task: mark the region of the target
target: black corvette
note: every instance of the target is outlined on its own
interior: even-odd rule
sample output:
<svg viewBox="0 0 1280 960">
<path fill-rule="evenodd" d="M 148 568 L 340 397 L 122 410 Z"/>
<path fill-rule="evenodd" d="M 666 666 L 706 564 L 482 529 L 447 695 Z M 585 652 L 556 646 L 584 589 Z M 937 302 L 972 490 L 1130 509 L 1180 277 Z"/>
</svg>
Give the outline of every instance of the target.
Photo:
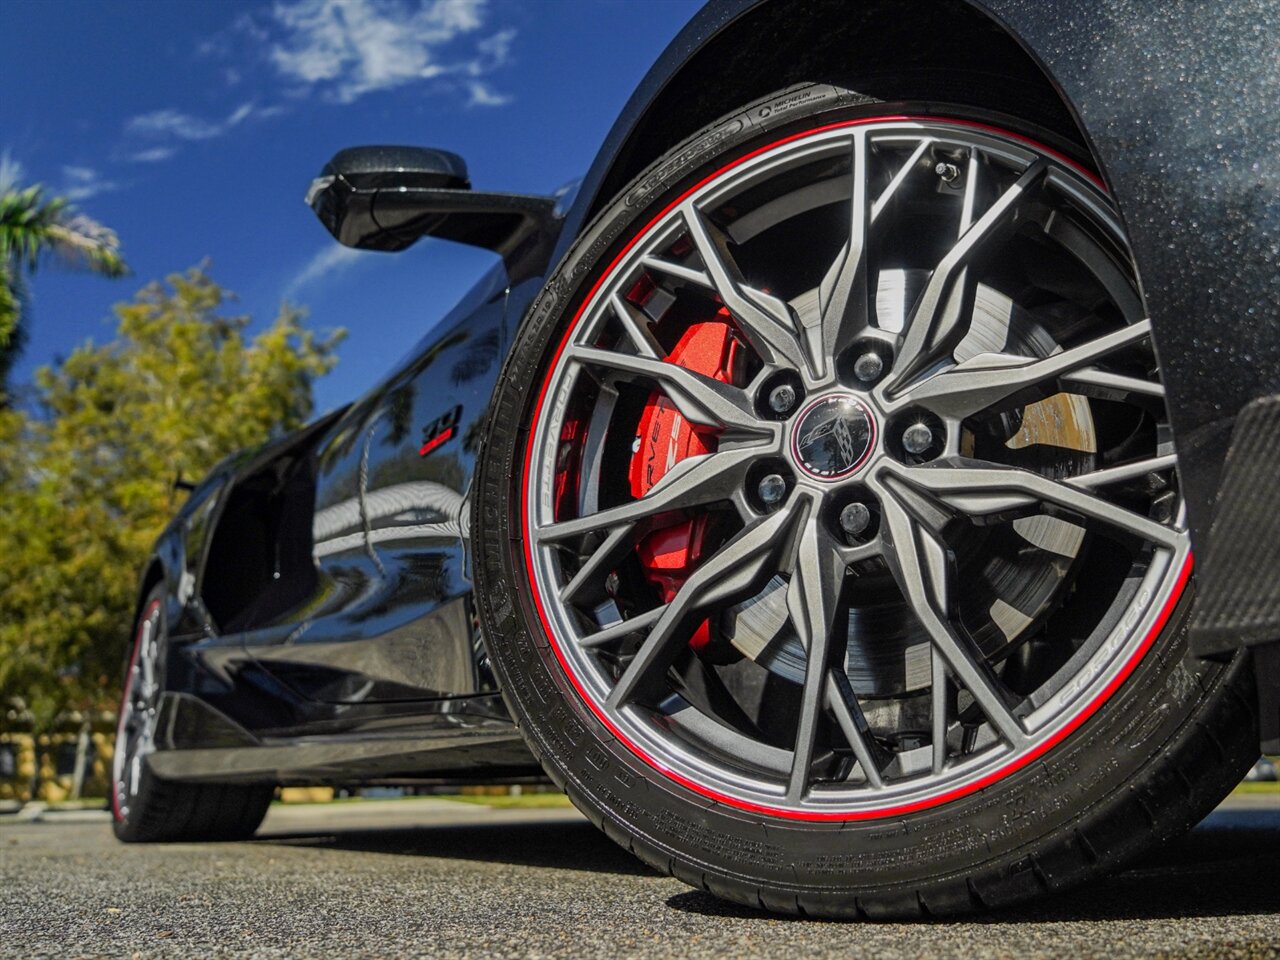
<svg viewBox="0 0 1280 960">
<path fill-rule="evenodd" d="M 503 259 L 382 384 L 290 437 L 227 460 L 190 495 L 143 573 L 119 729 L 113 801 L 117 836 L 130 841 L 250 837 L 277 785 L 488 782 L 550 776 L 603 831 L 654 867 L 739 903 L 816 916 L 921 916 L 1006 904 L 1094 878 L 1199 821 L 1280 734 L 1280 490 L 1273 465 L 1280 445 L 1280 68 L 1276 3 L 1178 4 L 1139 0 L 714 0 L 684 29 L 641 84 L 578 187 L 554 198 L 471 192 L 462 158 L 436 149 L 369 147 L 339 152 L 312 185 L 307 201 L 340 243 L 395 252 L 428 235 L 494 249 Z"/>
</svg>

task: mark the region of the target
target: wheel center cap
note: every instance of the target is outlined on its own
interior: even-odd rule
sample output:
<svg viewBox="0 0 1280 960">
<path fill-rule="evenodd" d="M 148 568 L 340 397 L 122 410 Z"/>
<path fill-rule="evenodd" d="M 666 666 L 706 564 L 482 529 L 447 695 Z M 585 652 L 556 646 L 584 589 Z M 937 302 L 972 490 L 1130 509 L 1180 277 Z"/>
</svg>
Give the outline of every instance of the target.
<svg viewBox="0 0 1280 960">
<path fill-rule="evenodd" d="M 876 436 L 875 420 L 869 406 L 852 394 L 829 394 L 812 401 L 796 418 L 791 435 L 791 450 L 797 465 L 809 476 L 822 480 L 835 480 L 853 473 L 865 464 L 873 449 Z"/>
</svg>

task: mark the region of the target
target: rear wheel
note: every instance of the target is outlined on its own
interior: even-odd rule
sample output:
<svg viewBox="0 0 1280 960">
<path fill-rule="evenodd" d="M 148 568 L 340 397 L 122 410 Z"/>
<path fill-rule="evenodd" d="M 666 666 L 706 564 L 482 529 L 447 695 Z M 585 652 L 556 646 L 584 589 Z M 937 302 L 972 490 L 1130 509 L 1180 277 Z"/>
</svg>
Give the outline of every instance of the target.
<svg viewBox="0 0 1280 960">
<path fill-rule="evenodd" d="M 253 835 L 264 817 L 274 792 L 273 786 L 178 782 L 159 778 L 149 768 L 148 759 L 155 747 L 158 713 L 167 638 L 163 587 L 157 587 L 146 600 L 135 629 L 135 636 L 127 665 L 113 757 L 111 801 L 115 836 L 125 842 L 142 842 L 245 839 Z"/>
<path fill-rule="evenodd" d="M 1253 719 L 1234 689 L 1240 670 L 1184 663 L 1183 622 L 1192 600 L 1191 561 L 1163 388 L 1122 223 L 1096 177 L 1015 121 L 965 109 L 876 104 L 832 87 L 805 87 L 783 93 L 716 124 L 644 173 L 576 244 L 532 311 L 511 353 L 485 446 L 477 502 L 477 590 L 492 659 L 511 707 L 550 772 L 606 831 L 656 866 L 743 903 L 835 915 L 963 910 L 1078 881 L 1191 824 L 1229 789 L 1250 760 Z"/>
</svg>

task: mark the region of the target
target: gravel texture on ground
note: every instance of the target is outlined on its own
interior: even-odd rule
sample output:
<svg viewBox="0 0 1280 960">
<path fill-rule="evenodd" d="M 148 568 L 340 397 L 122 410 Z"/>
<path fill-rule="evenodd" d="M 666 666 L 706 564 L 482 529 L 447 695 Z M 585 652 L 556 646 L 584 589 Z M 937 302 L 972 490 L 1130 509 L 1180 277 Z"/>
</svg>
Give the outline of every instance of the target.
<svg viewBox="0 0 1280 960">
<path fill-rule="evenodd" d="M 569 809 L 495 809 L 432 799 L 273 808 L 256 841 L 240 844 L 128 846 L 115 842 L 103 813 L 48 814 L 33 823 L 0 817 L 0 957 L 427 957 L 707 957 L 730 956 L 927 958 L 1045 957 L 1280 957 L 1280 797 L 1235 796 L 1191 834 L 1109 881 L 1023 910 L 995 913 L 970 922 L 900 924 L 832 923 L 781 918 L 736 907 L 649 871 Z"/>
</svg>

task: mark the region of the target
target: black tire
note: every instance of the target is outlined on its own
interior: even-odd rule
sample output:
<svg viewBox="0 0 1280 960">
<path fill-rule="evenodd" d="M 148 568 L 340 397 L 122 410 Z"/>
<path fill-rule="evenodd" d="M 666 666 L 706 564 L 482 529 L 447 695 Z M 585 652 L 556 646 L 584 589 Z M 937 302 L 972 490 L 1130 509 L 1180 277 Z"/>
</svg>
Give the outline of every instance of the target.
<svg viewBox="0 0 1280 960">
<path fill-rule="evenodd" d="M 972 107 L 879 103 L 826 85 L 781 91 L 713 124 L 657 161 L 601 213 L 566 256 L 527 315 L 498 382 L 473 499 L 476 591 L 487 648 L 507 703 L 535 755 L 578 808 L 609 836 L 656 869 L 731 901 L 780 912 L 829 917 L 923 917 L 1006 905 L 1085 882 L 1128 862 L 1153 844 L 1188 830 L 1222 799 L 1256 758 L 1256 726 L 1247 658 L 1220 665 L 1187 657 L 1186 632 L 1196 586 L 1190 582 L 1146 656 L 1096 713 L 1037 761 L 975 792 L 926 809 L 881 819 L 822 822 L 788 820 L 710 800 L 658 772 L 625 747 L 586 704 L 557 660 L 531 596 L 534 589 L 522 554 L 522 472 L 536 394 L 570 319 L 610 260 L 663 203 L 734 157 L 819 123 L 876 114 L 993 119 Z M 1001 117 L 1000 126 L 1051 140 L 1016 119 Z"/>
<path fill-rule="evenodd" d="M 274 786 L 258 784 L 189 783 L 162 779 L 152 773 L 148 764 L 142 762 L 135 791 L 126 787 L 116 775 L 124 768 L 113 768 L 112 800 L 113 830 L 119 840 L 126 842 L 228 841 L 249 839 L 260 825 L 274 796 Z M 125 688 L 121 709 L 121 723 L 117 735 L 116 750 L 128 756 L 127 739 L 124 734 L 126 707 L 131 692 L 145 624 L 150 622 L 154 637 L 156 669 L 163 670 L 165 631 L 165 594 L 162 586 L 157 586 L 143 605 L 126 669 Z"/>
</svg>

